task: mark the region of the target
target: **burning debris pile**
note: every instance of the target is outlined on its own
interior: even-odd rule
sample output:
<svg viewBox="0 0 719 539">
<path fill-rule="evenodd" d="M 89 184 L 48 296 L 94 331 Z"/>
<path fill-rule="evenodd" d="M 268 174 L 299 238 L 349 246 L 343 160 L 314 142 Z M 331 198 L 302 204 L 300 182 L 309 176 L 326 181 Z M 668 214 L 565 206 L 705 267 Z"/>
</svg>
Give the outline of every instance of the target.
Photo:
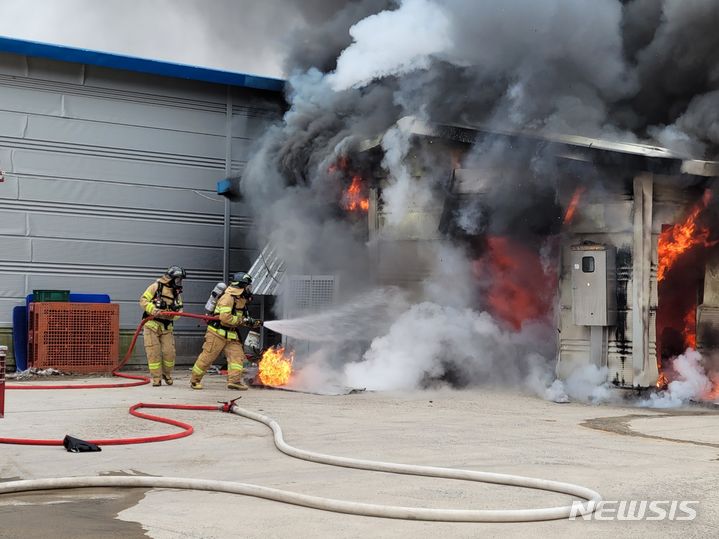
<svg viewBox="0 0 719 539">
<path fill-rule="evenodd" d="M 352 339 L 329 331 L 321 346 L 297 364 L 319 363 L 347 383 L 376 388 L 419 387 L 441 381 L 461 386 L 494 383 L 545 391 L 553 381 L 555 361 L 562 347 L 589 356 L 576 342 L 590 342 L 588 325 L 556 338 L 558 319 L 567 324 L 565 260 L 569 235 L 616 242 L 616 325 L 591 333 L 591 347 L 614 355 L 619 379 L 631 373 L 632 350 L 649 350 L 649 344 L 631 346 L 636 324 L 649 324 L 632 315 L 651 294 L 628 285 L 629 279 L 651 279 L 637 261 L 640 254 L 630 232 L 632 213 L 601 201 L 637 199 L 641 159 L 717 157 L 719 146 L 716 128 L 719 92 L 715 75 L 719 61 L 719 35 L 708 25 L 719 16 L 719 4 L 710 0 L 682 1 L 507 0 L 499 9 L 496 3 L 465 0 L 359 0 L 340 5 L 323 23 L 297 38 L 289 61 L 289 108 L 282 122 L 268 131 L 243 173 L 242 190 L 254 214 L 262 240 L 272 241 L 288 265 L 288 273 L 337 276 L 339 307 L 392 283 L 407 289 L 400 310 L 385 324 L 371 324 L 358 315 Z M 671 382 L 670 361 L 696 345 L 698 296 L 678 293 L 677 280 L 696 265 L 693 290 L 701 289 L 704 266 L 717 242 L 700 217 L 711 205 L 708 195 L 684 217 L 668 222 L 658 241 L 657 363 Z M 690 174 L 681 176 L 682 187 L 702 191 L 711 181 Z M 594 143 L 568 148 L 567 138 L 596 137 L 613 143 L 598 149 Z M 446 128 L 431 133 L 403 120 L 408 117 Z M 458 169 L 479 171 L 472 182 L 455 182 Z M 625 228 L 617 241 L 607 232 L 616 222 Z M 323 46 L 313 50 L 304 45 L 320 41 Z M 453 126 L 483 126 L 474 131 Z"/>
<path fill-rule="evenodd" d="M 290 381 L 294 359 L 294 351 L 288 350 L 281 346 L 276 346 L 268 349 L 264 352 L 258 366 L 258 371 L 257 378 L 261 384 L 268 386 L 282 386 L 287 385 Z"/>
</svg>

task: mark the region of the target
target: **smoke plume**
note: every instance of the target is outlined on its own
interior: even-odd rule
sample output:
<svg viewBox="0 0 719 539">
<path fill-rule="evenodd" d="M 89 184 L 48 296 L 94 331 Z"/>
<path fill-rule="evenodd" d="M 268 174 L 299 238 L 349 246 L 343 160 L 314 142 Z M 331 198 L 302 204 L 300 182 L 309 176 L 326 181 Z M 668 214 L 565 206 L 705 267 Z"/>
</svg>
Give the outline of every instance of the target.
<svg viewBox="0 0 719 539">
<path fill-rule="evenodd" d="M 306 373 L 330 370 L 349 384 L 383 389 L 420 387 L 445 382 L 457 385 L 499 384 L 524 387 L 557 401 L 569 397 L 598 402 L 611 397 L 605 373 L 593 367 L 577 373 L 563 383 L 553 383 L 556 334 L 554 302 L 537 291 L 556 290 L 557 236 L 566 203 L 560 195 L 579 186 L 590 197 L 612 188 L 599 171 L 556 160 L 550 144 L 518 143 L 500 135 L 478 138 L 470 151 L 453 158 L 454 148 L 415 138 L 400 119 L 410 116 L 438 124 L 482 125 L 496 132 L 518 130 L 543 134 L 580 135 L 664 145 L 687 156 L 706 158 L 717 156 L 719 75 L 719 36 L 711 25 L 719 15 L 719 4 L 711 0 L 507 0 L 499 3 L 464 0 L 363 0 L 339 5 L 291 35 L 287 60 L 289 108 L 283 120 L 266 134 L 243 173 L 243 193 L 255 212 L 259 241 L 271 241 L 288 263 L 288 272 L 337 274 L 345 297 L 372 296 L 382 261 L 391 257 L 407 279 L 414 281 L 388 327 L 368 327 L 362 347 L 347 330 L 352 352 L 339 351 L 337 339 L 305 361 Z M 357 176 L 379 193 L 382 223 L 371 239 L 366 234 L 367 215 L 348 214 L 338 203 L 351 177 Z M 454 168 L 479 169 L 482 200 L 450 193 L 450 178 Z M 277 322 L 289 332 L 312 333 L 319 320 Z M 422 216 L 440 214 L 446 228 L 428 231 Z M 410 242 L 425 239 L 421 251 Z"/>
</svg>

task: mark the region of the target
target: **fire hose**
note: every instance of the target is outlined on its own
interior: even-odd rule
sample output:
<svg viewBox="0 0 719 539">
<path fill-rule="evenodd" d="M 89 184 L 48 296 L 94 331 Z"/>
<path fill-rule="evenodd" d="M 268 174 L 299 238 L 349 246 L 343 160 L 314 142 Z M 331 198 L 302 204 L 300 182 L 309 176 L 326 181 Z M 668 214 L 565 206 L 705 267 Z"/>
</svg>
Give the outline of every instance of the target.
<svg viewBox="0 0 719 539">
<path fill-rule="evenodd" d="M 136 344 L 137 339 L 145 324 L 158 316 L 177 316 L 198 319 L 206 321 L 220 320 L 218 317 L 181 312 L 167 311 L 161 311 L 156 314 L 143 319 L 138 326 L 134 334 L 127 352 L 117 367 L 115 367 L 111 373 L 113 376 L 127 379 L 138 380 L 134 382 L 111 384 L 34 384 L 30 385 L 22 384 L 12 384 L 6 385 L 6 389 L 21 390 L 76 389 L 98 389 L 115 388 L 132 387 L 149 384 L 151 380 L 145 376 L 132 375 L 119 372 L 124 366 L 130 358 Z"/>
<path fill-rule="evenodd" d="M 126 476 L 71 477 L 0 482 L 0 495 L 4 494 L 43 490 L 78 488 L 116 487 L 129 488 L 162 488 L 209 491 L 251 496 L 320 510 L 364 516 L 411 520 L 458 522 L 522 522 L 564 519 L 573 514 L 580 515 L 593 512 L 602 498 L 596 491 L 574 484 L 514 475 L 448 468 L 401 464 L 336 456 L 295 448 L 285 442 L 280 425 L 269 416 L 238 407 L 231 401 L 223 405 L 189 409 L 220 409 L 264 424 L 273 431 L 275 447 L 284 454 L 302 460 L 334 466 L 390 473 L 479 482 L 543 490 L 574 496 L 586 500 L 580 504 L 534 509 L 484 510 L 456 509 L 435 509 L 372 504 L 320 497 L 239 482 L 173 477 Z M 176 405 L 160 406 L 169 408 L 180 407 Z"/>
<path fill-rule="evenodd" d="M 283 453 L 294 458 L 328 465 L 389 473 L 480 482 L 542 490 L 574 496 L 586 500 L 577 506 L 569 505 L 535 509 L 488 510 L 436 509 L 371 504 L 319 497 L 244 483 L 190 478 L 134 476 L 71 477 L 0 482 L 0 495 L 4 494 L 53 489 L 111 487 L 142 488 L 166 488 L 210 491 L 251 496 L 310 508 L 354 515 L 413 520 L 457 522 L 523 522 L 562 519 L 574 514 L 579 515 L 593 512 L 602 498 L 596 491 L 574 484 L 514 475 L 448 468 L 401 464 L 336 456 L 295 448 L 284 441 L 280 425 L 269 416 L 238 407 L 231 401 L 222 405 L 175 405 L 139 403 L 130 408 L 130 413 L 135 416 L 180 427 L 183 431 L 173 434 L 136 438 L 92 440 L 96 445 L 114 445 L 163 441 L 189 436 L 194 431 L 191 425 L 170 419 L 138 412 L 140 408 L 225 411 L 262 423 L 273 431 L 275 447 Z M 24 386 L 10 386 L 11 389 L 80 389 L 135 386 L 147 383 L 143 381 L 124 384 L 115 384 Z M 62 440 L 0 438 L 0 443 L 35 445 L 62 445 Z M 128 360 L 144 323 L 152 318 L 145 318 L 138 327 L 126 354 L 112 375 L 130 378 L 145 378 L 117 373 Z M 215 317 L 185 313 L 164 312 L 160 315 L 179 315 L 208 320 Z"/>
</svg>

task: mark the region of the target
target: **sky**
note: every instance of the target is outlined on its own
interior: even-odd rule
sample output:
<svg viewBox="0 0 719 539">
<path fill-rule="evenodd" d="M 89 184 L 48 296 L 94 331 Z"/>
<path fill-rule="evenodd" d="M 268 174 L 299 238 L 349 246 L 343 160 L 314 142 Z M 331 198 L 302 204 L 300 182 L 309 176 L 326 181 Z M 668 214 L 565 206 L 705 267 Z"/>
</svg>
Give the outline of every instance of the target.
<svg viewBox="0 0 719 539">
<path fill-rule="evenodd" d="M 313 23 L 303 11 L 314 2 L 283 0 L 0 0 L 0 35 L 5 36 L 201 66 L 272 77 L 283 77 L 283 59 L 287 52 L 288 35 Z"/>
</svg>

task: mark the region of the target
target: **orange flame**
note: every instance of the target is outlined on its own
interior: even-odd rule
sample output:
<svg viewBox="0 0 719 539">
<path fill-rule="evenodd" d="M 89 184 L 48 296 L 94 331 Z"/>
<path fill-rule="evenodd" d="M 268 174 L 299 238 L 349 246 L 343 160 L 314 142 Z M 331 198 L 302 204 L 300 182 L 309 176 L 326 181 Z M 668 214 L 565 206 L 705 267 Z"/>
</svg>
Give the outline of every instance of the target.
<svg viewBox="0 0 719 539">
<path fill-rule="evenodd" d="M 287 384 L 290 378 L 292 371 L 292 366 L 294 359 L 294 352 L 290 350 L 286 352 L 285 348 L 280 346 L 275 346 L 265 351 L 258 365 L 259 370 L 258 375 L 262 384 L 272 386 L 281 386 Z"/>
<path fill-rule="evenodd" d="M 367 212 L 369 208 L 369 199 L 362 195 L 362 180 L 360 176 L 353 176 L 351 186 L 343 193 L 342 202 L 344 208 L 349 211 L 362 211 Z"/>
<path fill-rule="evenodd" d="M 682 254 L 695 246 L 699 245 L 710 247 L 718 243 L 707 241 L 710 233 L 708 228 L 699 226 L 696 221 L 701 212 L 705 209 L 712 196 L 711 190 L 706 190 L 700 202 L 696 204 L 684 220 L 662 231 L 658 241 L 658 265 L 657 278 L 660 283 L 665 278 L 667 273 Z"/>
<path fill-rule="evenodd" d="M 349 159 L 345 156 L 338 156 L 337 161 L 329 165 L 328 169 L 328 173 L 332 174 L 338 171 L 346 171 L 349 165 Z"/>
<path fill-rule="evenodd" d="M 488 280 L 490 284 L 486 292 L 487 307 L 492 315 L 502 320 L 516 330 L 520 330 L 524 321 L 541 320 L 551 312 L 554 291 L 556 286 L 556 276 L 544 268 L 538 252 L 513 241 L 509 237 L 491 236 L 487 238 L 488 250 L 483 258 L 473 263 L 473 272 L 482 280 Z"/>
<path fill-rule="evenodd" d="M 571 199 L 566 211 L 563 221 L 564 224 L 570 224 L 572 221 L 575 215 L 580 199 L 586 188 L 584 186 L 580 186 L 576 188 L 576 189 Z"/>
<path fill-rule="evenodd" d="M 684 317 L 684 331 L 683 331 L 685 346 L 696 350 L 696 306 L 693 305 L 686 313 Z"/>
</svg>

